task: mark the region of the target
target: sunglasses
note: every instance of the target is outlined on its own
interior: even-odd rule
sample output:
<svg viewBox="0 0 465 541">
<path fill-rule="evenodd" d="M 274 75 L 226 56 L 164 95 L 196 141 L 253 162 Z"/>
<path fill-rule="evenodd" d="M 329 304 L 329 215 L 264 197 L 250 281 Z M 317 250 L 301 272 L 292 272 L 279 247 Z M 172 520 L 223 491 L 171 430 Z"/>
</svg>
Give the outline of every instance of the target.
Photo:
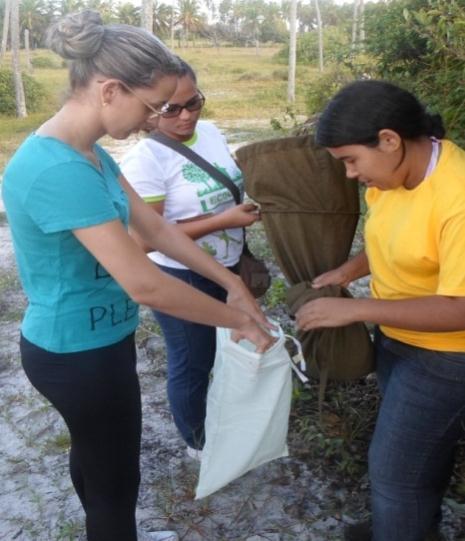
<svg viewBox="0 0 465 541">
<path fill-rule="evenodd" d="M 172 118 L 176 117 L 180 115 L 183 109 L 185 109 L 190 112 L 194 112 L 200 110 L 204 106 L 206 99 L 204 95 L 198 90 L 198 95 L 194 97 L 187 102 L 183 105 L 175 104 L 168 104 L 165 110 L 160 114 L 164 118 Z"/>
</svg>

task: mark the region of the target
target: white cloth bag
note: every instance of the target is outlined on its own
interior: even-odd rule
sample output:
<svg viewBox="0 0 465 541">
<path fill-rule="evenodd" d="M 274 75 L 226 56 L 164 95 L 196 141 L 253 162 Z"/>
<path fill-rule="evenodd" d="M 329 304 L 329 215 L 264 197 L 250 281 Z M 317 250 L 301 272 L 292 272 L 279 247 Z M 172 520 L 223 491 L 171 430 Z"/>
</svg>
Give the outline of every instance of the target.
<svg viewBox="0 0 465 541">
<path fill-rule="evenodd" d="M 286 338 L 281 329 L 276 333 L 277 341 L 269 350 L 262 354 L 254 353 L 255 346 L 246 340 L 234 344 L 230 337 L 231 333 L 229 329 L 217 328 L 217 351 L 213 371 L 213 379 L 207 395 L 207 411 L 205 425 L 205 444 L 203 449 L 199 479 L 196 491 L 196 499 L 202 498 L 214 492 L 250 470 L 268 461 L 288 455 L 287 436 L 292 390 L 291 359 L 285 347 Z"/>
</svg>

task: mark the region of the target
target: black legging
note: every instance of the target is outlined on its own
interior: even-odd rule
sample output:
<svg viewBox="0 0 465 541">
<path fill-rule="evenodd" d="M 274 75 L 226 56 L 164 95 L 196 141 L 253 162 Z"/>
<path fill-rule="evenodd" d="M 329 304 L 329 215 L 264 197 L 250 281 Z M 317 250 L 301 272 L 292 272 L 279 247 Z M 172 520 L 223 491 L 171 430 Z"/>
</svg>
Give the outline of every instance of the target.
<svg viewBox="0 0 465 541">
<path fill-rule="evenodd" d="M 43 350 L 21 337 L 20 345 L 23 367 L 33 386 L 50 401 L 64 418 L 71 435 L 70 466 L 71 478 L 86 513 L 87 541 L 137 541 L 135 512 L 140 476 L 139 465 L 141 426 L 141 411 L 140 390 L 136 367 L 134 333 L 120 342 L 106 347 L 74 353 L 57 354 Z"/>
</svg>

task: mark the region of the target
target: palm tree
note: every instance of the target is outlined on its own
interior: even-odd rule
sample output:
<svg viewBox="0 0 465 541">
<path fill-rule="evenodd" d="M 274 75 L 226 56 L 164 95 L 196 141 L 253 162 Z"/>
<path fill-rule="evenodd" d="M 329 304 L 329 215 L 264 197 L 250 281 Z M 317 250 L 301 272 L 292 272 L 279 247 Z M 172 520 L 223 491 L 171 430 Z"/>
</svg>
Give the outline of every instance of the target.
<svg viewBox="0 0 465 541">
<path fill-rule="evenodd" d="M 193 37 L 194 32 L 198 31 L 203 25 L 203 18 L 199 11 L 199 5 L 197 0 L 178 0 L 178 6 L 179 14 L 178 23 L 181 24 L 183 32 L 183 40 L 186 47 L 190 33 Z"/>
<path fill-rule="evenodd" d="M 170 32 L 171 27 L 172 13 L 172 7 L 164 3 L 160 3 L 155 0 L 153 7 L 153 32 L 158 36 L 168 36 Z M 174 13 L 173 18 L 174 20 Z"/>
<path fill-rule="evenodd" d="M 113 22 L 115 18 L 115 8 L 113 0 L 86 0 L 86 8 L 95 10 L 99 12 L 105 24 Z"/>
<path fill-rule="evenodd" d="M 149 32 L 153 32 L 153 10 L 154 12 L 153 0 L 142 0 L 141 9 L 141 27 L 149 31 Z"/>
<path fill-rule="evenodd" d="M 29 32 L 30 43 L 32 47 L 40 46 L 42 37 L 51 21 L 51 17 L 48 15 L 46 3 L 44 0 L 22 0 L 20 6 L 20 26 L 23 31 L 28 30 Z"/>
<path fill-rule="evenodd" d="M 124 24 L 128 24 L 136 26 L 140 26 L 140 9 L 129 2 L 119 5 L 116 12 L 117 21 Z"/>
<path fill-rule="evenodd" d="M 5 0 L 4 6 L 3 21 L 3 28 L 1 48 L 0 55 L 0 65 L 2 61 L 6 52 L 8 40 L 8 34 L 10 23 L 11 0 Z"/>
<path fill-rule="evenodd" d="M 84 7 L 84 0 L 61 0 L 57 3 L 56 12 L 58 16 L 62 16 L 71 13 L 82 10 Z"/>
</svg>

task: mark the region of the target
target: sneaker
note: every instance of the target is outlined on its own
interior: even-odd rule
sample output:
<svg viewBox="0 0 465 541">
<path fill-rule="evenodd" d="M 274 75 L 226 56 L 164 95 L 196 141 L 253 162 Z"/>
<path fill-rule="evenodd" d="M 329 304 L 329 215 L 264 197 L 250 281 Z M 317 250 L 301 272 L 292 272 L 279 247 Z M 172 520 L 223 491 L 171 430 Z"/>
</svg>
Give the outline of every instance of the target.
<svg viewBox="0 0 465 541">
<path fill-rule="evenodd" d="M 201 461 L 202 457 L 202 450 L 195 449 L 189 446 L 188 445 L 186 451 L 188 456 L 193 459 L 199 461 Z"/>
<path fill-rule="evenodd" d="M 180 541 L 177 533 L 173 531 L 169 531 L 147 532 L 138 529 L 137 533 L 138 541 Z"/>
</svg>

